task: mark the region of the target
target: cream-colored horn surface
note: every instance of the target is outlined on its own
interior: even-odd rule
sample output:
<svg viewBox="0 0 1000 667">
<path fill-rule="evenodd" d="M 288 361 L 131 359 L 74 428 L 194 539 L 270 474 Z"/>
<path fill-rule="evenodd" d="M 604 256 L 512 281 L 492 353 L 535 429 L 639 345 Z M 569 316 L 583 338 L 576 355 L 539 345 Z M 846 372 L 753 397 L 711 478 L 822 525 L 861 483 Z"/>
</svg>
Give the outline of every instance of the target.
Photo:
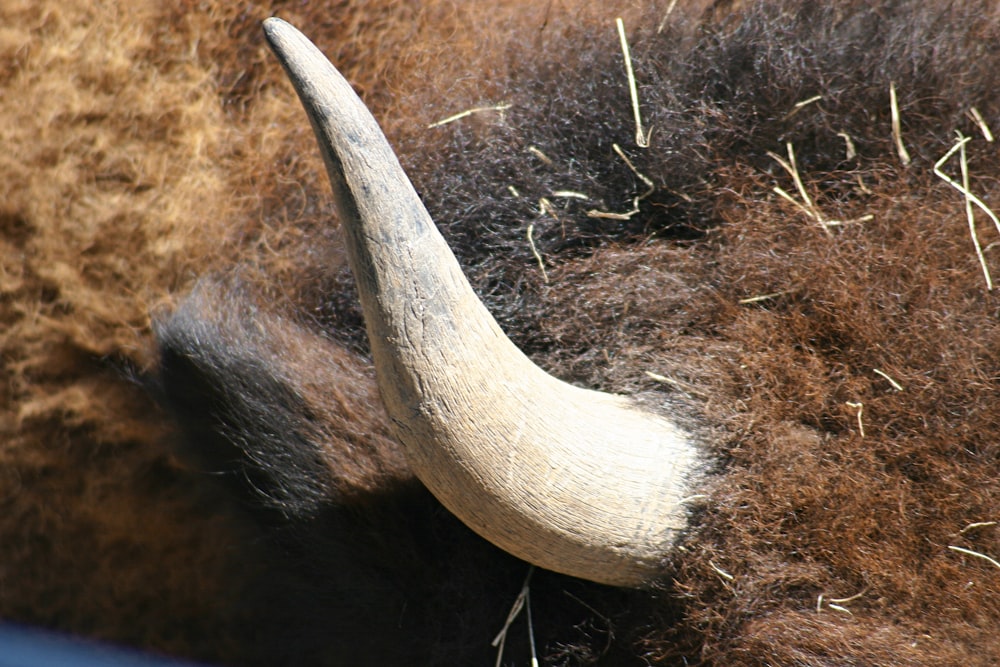
<svg viewBox="0 0 1000 667">
<path fill-rule="evenodd" d="M 505 550 L 541 567 L 607 584 L 637 587 L 655 578 L 687 518 L 684 505 L 699 466 L 698 451 L 688 435 L 664 418 L 639 410 L 626 398 L 574 387 L 547 375 L 513 345 L 475 294 L 446 243 L 423 206 L 378 125 L 349 85 L 313 44 L 287 22 L 271 18 L 263 24 L 267 39 L 292 81 L 314 128 L 329 174 L 361 300 L 381 393 L 399 441 L 403 444 L 415 473 L 446 507 L 479 534 Z"/>
</svg>

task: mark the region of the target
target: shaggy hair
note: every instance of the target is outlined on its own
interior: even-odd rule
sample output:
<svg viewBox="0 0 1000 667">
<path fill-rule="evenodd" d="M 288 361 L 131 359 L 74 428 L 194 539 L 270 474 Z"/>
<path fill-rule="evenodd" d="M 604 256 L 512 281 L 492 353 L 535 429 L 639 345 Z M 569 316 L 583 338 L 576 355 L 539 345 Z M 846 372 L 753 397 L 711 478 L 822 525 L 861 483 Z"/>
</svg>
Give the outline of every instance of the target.
<svg viewBox="0 0 1000 667">
<path fill-rule="evenodd" d="M 239 10 L 211 2 L 112 6 L 5 1 L 0 76 L 19 104 L 6 106 L 0 229 L 4 441 L 0 456 L 0 616 L 226 664 L 493 664 L 497 634 L 530 569 L 464 529 L 418 484 L 389 433 L 367 356 L 367 343 L 309 125 L 259 35 L 259 19 L 276 12 L 301 26 L 353 81 L 384 125 L 414 183 L 484 301 L 516 343 L 546 370 L 575 384 L 638 396 L 650 406 L 682 405 L 714 463 L 707 502 L 653 590 L 621 591 L 538 570 L 529 576 L 532 625 L 544 664 L 869 665 L 989 665 L 999 662 L 1000 560 L 1000 422 L 989 398 L 1000 376 L 1000 326 L 983 271 L 996 270 L 997 229 L 972 208 L 984 262 L 977 260 L 964 196 L 932 170 L 963 133 L 970 191 L 996 209 L 1000 164 L 988 131 L 1000 131 L 1000 7 L 989 1 L 667 3 L 643 10 L 493 1 L 487 11 L 456 2 L 268 6 Z M 649 148 L 639 148 L 613 16 L 625 17 Z M 530 652 L 523 617 L 508 633 L 505 664 L 524 664 Z M 957 184 L 964 179 L 957 152 L 941 169 Z M 464 109 L 486 108 L 463 119 L 428 127 Z"/>
</svg>

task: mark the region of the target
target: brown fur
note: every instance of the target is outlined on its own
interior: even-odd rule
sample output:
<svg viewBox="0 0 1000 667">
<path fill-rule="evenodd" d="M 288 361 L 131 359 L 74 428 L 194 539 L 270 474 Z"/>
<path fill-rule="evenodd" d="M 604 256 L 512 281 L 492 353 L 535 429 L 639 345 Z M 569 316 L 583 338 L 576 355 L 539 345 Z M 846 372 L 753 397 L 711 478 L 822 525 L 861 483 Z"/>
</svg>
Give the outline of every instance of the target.
<svg viewBox="0 0 1000 667">
<path fill-rule="evenodd" d="M 228 3 L 4 2 L 0 4 L 0 84 L 5 91 L 0 222 L 0 339 L 5 382 L 0 387 L 0 617 L 231 664 L 251 664 L 282 621 L 264 570 L 278 561 L 263 525 L 167 445 L 179 439 L 171 421 L 134 382 L 155 365 L 149 313 L 168 313 L 200 276 L 237 274 L 247 299 L 188 300 L 188 312 L 244 335 L 244 304 L 261 305 L 264 336 L 253 353 L 298 372 L 304 397 L 334 392 L 334 400 L 312 406 L 330 477 L 308 481 L 320 499 L 412 484 L 390 443 L 363 354 L 366 346 L 330 219 L 329 197 L 307 124 L 259 36 L 259 19 L 276 12 L 301 26 L 352 79 L 377 114 L 478 289 L 515 339 L 546 368 L 580 384 L 688 405 L 718 463 L 711 500 L 657 593 L 612 597 L 559 580 L 539 580 L 540 618 L 559 618 L 563 587 L 601 604 L 577 636 L 542 647 L 551 662 L 624 664 L 623 654 L 665 664 L 993 664 L 1000 660 L 998 571 L 988 562 L 947 548 L 954 545 L 1000 558 L 1000 532 L 991 525 L 1000 503 L 995 392 L 1000 363 L 996 306 L 971 249 L 961 196 L 929 172 L 959 129 L 969 136 L 973 190 L 997 198 L 997 157 L 965 112 L 975 105 L 1000 132 L 996 3 L 861 3 L 720 3 L 710 13 L 683 1 L 658 37 L 662 9 L 626 11 L 653 150 L 635 150 L 610 7 L 583 10 L 571 3 L 467 3 L 299 5 L 244 8 Z M 825 231 L 771 189 L 795 187 L 766 151 L 782 154 L 791 140 L 807 188 L 828 219 L 875 218 Z M 661 187 L 630 222 L 594 221 L 586 209 L 627 210 L 642 186 L 609 148 L 616 141 Z M 911 166 L 899 165 L 888 114 L 888 82 L 897 84 Z M 513 109 L 428 131 L 426 124 L 464 109 L 504 101 Z M 556 215 L 539 215 L 538 199 L 556 189 L 585 190 L 592 201 L 556 200 Z M 495 599 L 513 598 L 522 571 L 498 560 Z M 550 279 L 545 285 L 523 234 L 530 221 Z M 330 376 L 309 377 L 318 348 L 339 361 Z M 860 155 L 848 161 L 838 131 L 852 135 Z M 825 98 L 790 115 L 795 103 L 821 92 Z M 526 146 L 539 146 L 555 166 L 533 159 Z M 997 239 L 978 215 L 984 246 Z M 644 371 L 681 382 L 664 385 Z M 897 392 L 876 368 L 904 386 Z"/>
</svg>

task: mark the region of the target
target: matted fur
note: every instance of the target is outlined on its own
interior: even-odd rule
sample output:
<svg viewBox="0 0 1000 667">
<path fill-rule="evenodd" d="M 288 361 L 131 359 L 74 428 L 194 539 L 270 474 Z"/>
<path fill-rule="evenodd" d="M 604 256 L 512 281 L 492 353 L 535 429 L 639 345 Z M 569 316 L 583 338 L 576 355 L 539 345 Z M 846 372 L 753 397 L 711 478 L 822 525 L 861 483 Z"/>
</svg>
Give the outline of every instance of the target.
<svg viewBox="0 0 1000 667">
<path fill-rule="evenodd" d="M 1000 570 L 952 546 L 1000 559 L 998 421 L 992 400 L 1000 367 L 996 297 L 987 290 L 972 247 L 962 197 L 930 172 L 961 130 L 968 137 L 972 189 L 996 209 L 998 157 L 969 115 L 972 106 L 999 132 L 1000 11 L 994 2 L 846 2 L 678 3 L 674 11 L 527 3 L 288 4 L 242 9 L 227 3 L 20 3 L 0 3 L 3 105 L 0 315 L 4 373 L 0 488 L 0 616 L 229 664 L 491 664 L 493 639 L 527 570 L 457 525 L 412 479 L 386 431 L 317 153 L 304 117 L 259 36 L 259 19 L 275 12 L 301 26 L 355 83 L 384 125 L 429 208 L 488 305 L 521 347 L 553 374 L 582 385 L 639 395 L 651 406 L 682 405 L 717 464 L 706 508 L 654 592 L 619 591 L 538 572 L 531 581 L 540 653 L 548 664 L 994 664 L 1000 660 Z M 637 149 L 613 17 L 624 9 L 651 148 Z M 805 187 L 825 219 L 851 222 L 826 229 L 772 189 L 797 190 L 770 152 L 785 158 L 791 142 Z M 616 142 L 657 188 L 626 221 L 587 217 L 587 210 L 626 212 L 646 187 L 611 148 Z M 896 87 L 909 166 L 901 165 L 891 129 L 889 85 Z M 429 123 L 465 109 L 504 103 L 511 106 L 428 130 Z M 988 265 L 996 271 L 995 229 L 977 213 Z M 527 661 L 523 626 L 514 626 L 506 662 Z M 548 283 L 526 238 L 529 225 Z M 153 312 L 161 347 L 150 344 Z"/>
</svg>

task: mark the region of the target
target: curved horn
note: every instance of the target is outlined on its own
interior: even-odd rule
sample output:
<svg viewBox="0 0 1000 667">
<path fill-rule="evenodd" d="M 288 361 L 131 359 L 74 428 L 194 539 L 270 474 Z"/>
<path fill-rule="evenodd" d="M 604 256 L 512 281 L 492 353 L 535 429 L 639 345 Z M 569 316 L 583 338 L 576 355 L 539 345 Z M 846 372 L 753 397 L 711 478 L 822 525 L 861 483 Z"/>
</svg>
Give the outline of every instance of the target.
<svg viewBox="0 0 1000 667">
<path fill-rule="evenodd" d="M 687 525 L 682 503 L 698 465 L 697 450 L 681 430 L 665 420 L 638 410 L 626 398 L 573 387 L 547 375 L 513 345 L 475 294 L 402 169 L 373 117 L 343 78 L 313 44 L 287 22 L 272 18 L 263 23 L 267 39 L 289 76 L 307 112 L 321 148 L 348 243 L 349 260 L 357 282 L 381 392 L 398 440 L 404 445 L 415 473 L 446 507 L 479 534 L 505 550 L 538 566 L 602 583 L 631 586 L 646 583 L 658 573 L 678 531 Z"/>
</svg>

